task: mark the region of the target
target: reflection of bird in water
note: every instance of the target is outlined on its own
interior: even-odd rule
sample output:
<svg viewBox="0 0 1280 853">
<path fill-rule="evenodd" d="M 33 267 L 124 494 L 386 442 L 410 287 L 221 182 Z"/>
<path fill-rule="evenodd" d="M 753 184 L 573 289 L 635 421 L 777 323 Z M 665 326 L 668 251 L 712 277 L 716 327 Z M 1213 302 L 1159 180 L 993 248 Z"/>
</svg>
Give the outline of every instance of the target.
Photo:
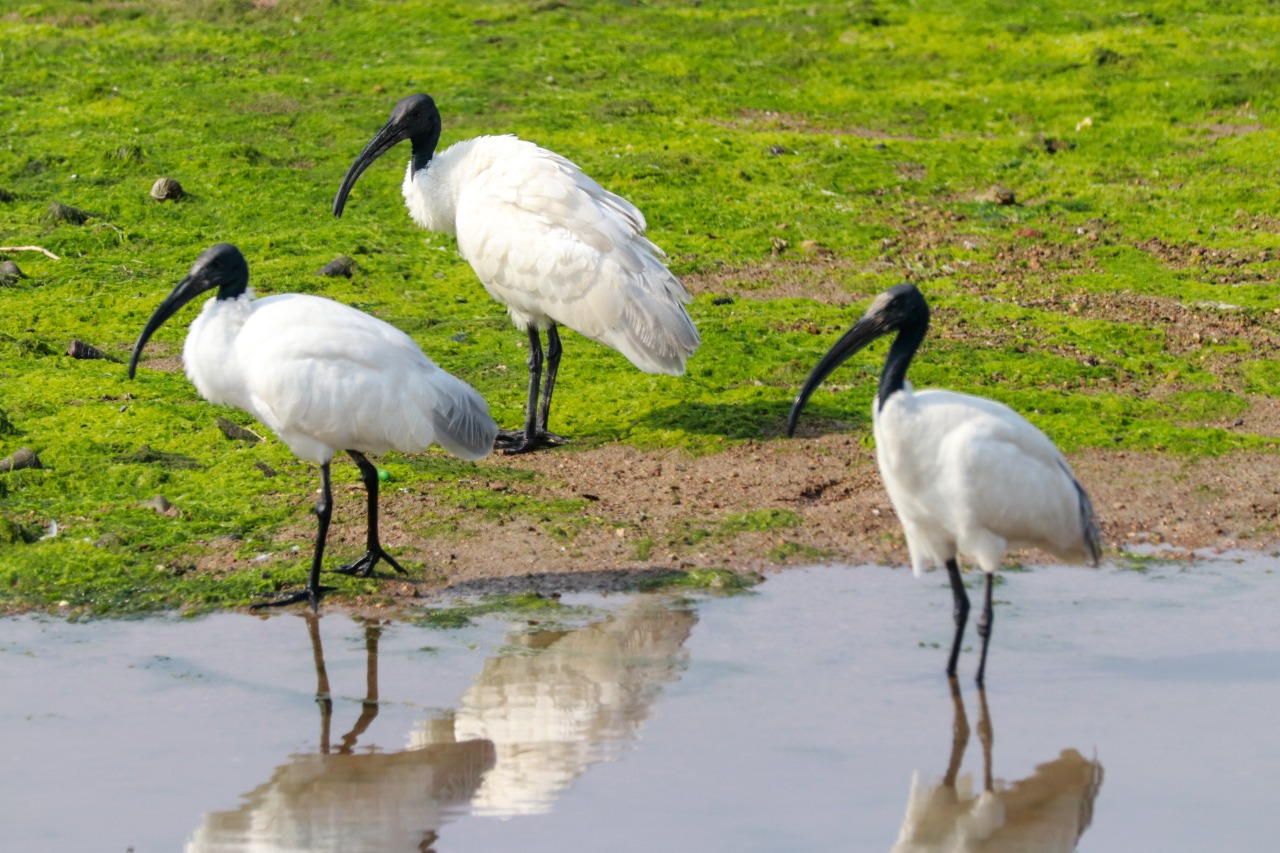
<svg viewBox="0 0 1280 853">
<path fill-rule="evenodd" d="M 492 815 L 533 814 L 548 811 L 556 796 L 591 764 L 609 758 L 609 754 L 634 739 L 665 684 L 677 680 L 686 662 L 682 648 L 697 618 L 691 609 L 673 607 L 664 600 L 641 596 L 608 618 L 575 631 L 542 631 L 515 637 L 516 651 L 489 660 L 456 711 L 452 737 L 484 739 L 493 742 L 497 759 L 472 800 L 475 812 Z M 424 731 L 415 742 L 429 742 L 434 732 Z"/>
<path fill-rule="evenodd" d="M 1005 851 L 1053 853 L 1075 850 L 1082 835 L 1091 823 L 1094 802 L 1102 783 L 1103 771 L 1099 762 L 1087 760 L 1076 749 L 1065 749 L 1055 760 L 1038 765 L 1032 776 L 1009 785 L 993 780 L 991 765 L 993 734 L 985 694 L 979 689 L 980 713 L 978 732 L 983 747 L 984 773 L 982 792 L 975 792 L 969 775 L 957 778 L 970 730 L 957 682 L 950 680 L 955 712 L 952 749 L 946 774 L 937 785 L 923 785 L 915 774 L 906 813 L 893 853 L 923 853 L 930 850 L 971 853 Z"/>
<path fill-rule="evenodd" d="M 366 622 L 367 690 L 360 718 L 335 748 L 330 741 L 331 700 L 316 615 L 307 615 L 317 674 L 317 701 L 321 710 L 320 753 L 295 755 L 277 769 L 271 779 L 248 794 L 239 810 L 209 814 L 186 846 L 187 853 L 294 851 L 344 851 L 431 851 L 442 825 L 465 810 L 485 771 L 494 765 L 494 745 L 482 739 L 460 741 L 441 738 L 430 744 L 389 753 L 355 752 L 356 743 L 378 714 L 377 646 L 382 627 L 375 621 Z"/>
<path fill-rule="evenodd" d="M 352 730 L 331 746 L 330 725 L 332 706 L 316 616 L 307 616 L 316 666 L 321 722 L 320 753 L 292 756 L 234 812 L 211 813 L 186 847 L 187 853 L 291 851 L 430 851 L 443 824 L 469 809 L 489 816 L 547 812 L 556 796 L 590 765 L 607 757 L 635 738 L 664 685 L 677 679 L 686 661 L 682 648 L 697 618 L 691 610 L 672 607 L 659 598 L 641 597 L 604 619 L 577 630 L 543 630 L 515 635 L 504 653 L 488 661 L 456 711 L 423 722 L 411 734 L 408 749 L 391 753 L 353 751 L 378 713 L 377 650 L 381 628 L 375 621 L 365 625 L 369 683 L 361 715 Z"/>
</svg>

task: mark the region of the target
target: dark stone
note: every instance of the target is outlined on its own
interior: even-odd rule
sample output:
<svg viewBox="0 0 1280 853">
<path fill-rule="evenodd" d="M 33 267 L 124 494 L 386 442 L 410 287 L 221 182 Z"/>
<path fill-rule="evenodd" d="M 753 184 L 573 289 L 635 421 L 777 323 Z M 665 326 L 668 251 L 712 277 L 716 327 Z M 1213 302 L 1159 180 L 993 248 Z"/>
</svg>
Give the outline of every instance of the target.
<svg viewBox="0 0 1280 853">
<path fill-rule="evenodd" d="M 53 222 L 67 222 L 73 224 L 83 224 L 93 215 L 88 212 L 72 206 L 62 204 L 58 202 L 52 202 L 49 206 L 46 217 Z"/>
<path fill-rule="evenodd" d="M 77 339 L 71 341 L 65 354 L 77 359 L 98 359 L 112 361 L 117 360 L 98 349 Z"/>
<path fill-rule="evenodd" d="M 36 453 L 29 448 L 21 447 L 10 456 L 0 460 L 0 472 L 6 472 L 28 468 L 35 469 L 44 468 Z"/>
<path fill-rule="evenodd" d="M 216 425 L 229 439 L 257 443 L 263 441 L 262 437 L 252 431 L 220 416 L 216 421 Z"/>
<path fill-rule="evenodd" d="M 317 274 L 324 276 L 342 276 L 350 279 L 359 268 L 353 259 L 345 255 L 339 255 L 319 270 Z"/>
</svg>

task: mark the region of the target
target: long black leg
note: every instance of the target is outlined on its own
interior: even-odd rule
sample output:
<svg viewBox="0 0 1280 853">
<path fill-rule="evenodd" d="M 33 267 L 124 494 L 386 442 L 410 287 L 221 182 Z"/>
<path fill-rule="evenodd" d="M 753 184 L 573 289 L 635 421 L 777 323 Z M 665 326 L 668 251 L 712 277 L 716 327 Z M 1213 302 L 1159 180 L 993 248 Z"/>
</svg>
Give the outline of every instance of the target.
<svg viewBox="0 0 1280 853">
<path fill-rule="evenodd" d="M 537 430 L 542 434 L 547 434 L 549 425 L 549 412 L 561 356 L 562 348 L 557 326 L 553 322 L 547 330 L 547 364 L 540 405 L 538 413 Z"/>
<path fill-rule="evenodd" d="M 540 334 L 535 326 L 530 325 L 527 330 L 530 351 L 527 361 L 529 376 L 526 409 L 526 417 L 523 438 L 524 445 L 531 445 L 536 438 L 537 426 L 536 416 L 538 409 L 543 360 L 543 351 Z"/>
<path fill-rule="evenodd" d="M 369 577 L 379 560 L 386 560 L 399 574 L 408 574 L 380 545 L 378 530 L 378 499 L 379 481 L 376 467 L 360 451 L 346 450 L 359 469 L 367 494 L 367 549 L 365 554 L 355 562 L 334 570 L 340 573 L 363 577 Z"/>
<path fill-rule="evenodd" d="M 330 476 L 330 462 L 326 461 L 320 465 L 322 489 L 321 497 L 314 508 L 318 521 L 318 529 L 311 570 L 308 585 L 304 590 L 269 601 L 253 603 L 252 608 L 283 606 L 306 600 L 311 603 L 313 612 L 318 610 L 318 605 L 322 592 L 330 588 L 318 584 L 325 545 L 332 512 L 332 500 Z"/>
<path fill-rule="evenodd" d="M 524 431 L 500 430 L 495 445 L 507 455 L 516 455 L 530 452 L 544 446 L 563 444 L 565 440 L 547 431 L 546 424 L 561 353 L 561 344 L 555 324 L 548 329 L 548 354 L 545 384 L 542 379 L 542 370 L 544 358 L 540 335 L 535 325 L 530 325 L 527 329 L 530 353 L 528 359 L 529 379 Z"/>
<path fill-rule="evenodd" d="M 954 678 L 956 674 L 956 668 L 964 630 L 966 625 L 970 607 L 969 600 L 963 584 L 959 568 L 954 558 L 945 562 L 953 594 L 953 612 L 955 627 L 955 633 L 946 672 L 949 677 Z"/>
<path fill-rule="evenodd" d="M 509 455 L 525 453 L 536 448 L 537 418 L 543 359 L 543 351 L 540 336 L 536 326 L 530 324 L 527 328 L 529 347 L 527 363 L 529 373 L 525 423 L 523 431 L 500 430 L 495 445 Z"/>
<path fill-rule="evenodd" d="M 992 601 L 994 578 L 994 573 L 986 572 L 983 610 L 977 623 L 976 629 L 981 639 L 981 645 L 980 662 L 977 673 L 976 682 L 980 687 L 984 685 L 985 666 L 989 640 L 993 622 Z"/>
</svg>

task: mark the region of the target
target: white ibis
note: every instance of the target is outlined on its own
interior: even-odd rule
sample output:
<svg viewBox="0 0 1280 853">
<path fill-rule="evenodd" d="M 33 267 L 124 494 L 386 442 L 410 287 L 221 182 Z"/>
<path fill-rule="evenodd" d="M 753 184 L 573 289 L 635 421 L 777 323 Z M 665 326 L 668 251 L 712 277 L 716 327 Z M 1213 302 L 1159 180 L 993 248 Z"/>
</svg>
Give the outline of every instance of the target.
<svg viewBox="0 0 1280 853">
<path fill-rule="evenodd" d="M 646 219 L 632 203 L 604 189 L 568 159 L 513 136 L 484 136 L 456 143 L 437 155 L 442 123 L 433 98 L 419 93 L 398 101 L 385 125 L 351 165 L 334 199 L 333 215 L 341 217 L 351 187 L 372 162 L 404 139 L 412 143 L 412 155 L 402 187 L 411 218 L 425 229 L 456 235 L 459 253 L 469 262 L 492 298 L 505 305 L 514 324 L 527 332 L 529 384 L 524 430 L 501 432 L 497 443 L 508 453 L 521 453 L 562 440 L 548 431 L 548 416 L 561 354 L 558 324 L 618 351 L 644 372 L 680 375 L 701 339 L 684 307 L 692 298 L 664 263 L 664 253 L 645 236 Z M 543 362 L 542 331 L 547 339 L 545 382 L 539 392 Z"/>
<path fill-rule="evenodd" d="M 392 449 L 407 453 L 423 451 L 434 441 L 459 458 L 477 460 L 492 450 L 497 429 L 484 399 L 470 386 L 437 367 L 408 336 L 387 323 L 340 303 L 311 295 L 283 294 L 257 299 L 248 285 L 248 262 L 234 245 L 223 243 L 206 250 L 149 319 L 133 348 L 128 375 L 133 378 L 142 349 L 155 331 L 188 302 L 209 290 L 216 290 L 190 328 L 182 353 L 186 374 L 204 399 L 246 410 L 272 430 L 300 458 L 320 465 L 322 491 L 315 509 L 319 523 L 308 587 L 268 604 L 279 605 L 308 599 L 315 610 L 320 597 L 319 575 L 332 508 L 329 464 L 336 451 L 345 449 L 358 466 L 368 497 L 367 551 L 360 559 L 336 571 L 367 577 L 381 559 L 403 574 L 404 570 L 380 545 L 377 523 L 378 473 L 365 454 L 380 454 Z"/>
<path fill-rule="evenodd" d="M 915 574 L 945 565 L 953 592 L 955 632 L 946 673 L 953 678 L 970 604 L 956 562 L 959 554 L 974 560 L 985 573 L 984 607 L 976 628 L 983 642 L 976 681 L 982 685 L 992 621 L 992 581 L 1007 548 L 1039 548 L 1065 561 L 1097 564 L 1101 553 L 1101 534 L 1089 498 L 1056 446 L 1038 429 L 1007 406 L 989 399 L 943 390 L 912 391 L 905 372 L 927 331 L 930 311 L 922 293 L 909 282 L 886 291 L 873 301 L 862 318 L 829 349 L 812 371 L 794 401 L 786 427 L 790 436 L 809 396 L 837 366 L 879 337 L 897 331 L 884 366 L 872 412 L 878 467 L 892 503 L 902 524 Z"/>
</svg>

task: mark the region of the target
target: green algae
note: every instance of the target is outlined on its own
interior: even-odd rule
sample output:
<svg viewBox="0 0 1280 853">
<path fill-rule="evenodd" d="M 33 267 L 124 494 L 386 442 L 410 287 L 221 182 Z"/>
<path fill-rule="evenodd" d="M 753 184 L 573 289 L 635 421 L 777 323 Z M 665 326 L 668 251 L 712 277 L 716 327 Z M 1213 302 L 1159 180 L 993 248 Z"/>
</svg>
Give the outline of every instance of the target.
<svg viewBox="0 0 1280 853">
<path fill-rule="evenodd" d="M 712 569 L 673 570 L 647 577 L 637 582 L 637 589 L 650 592 L 655 591 L 709 591 L 729 594 L 749 591 L 760 581 L 760 576 L 726 569 Z"/>
<path fill-rule="evenodd" d="M 504 426 L 522 418 L 524 339 L 478 285 L 450 238 L 416 230 L 398 197 L 404 159 L 384 157 L 361 180 L 340 222 L 327 212 L 341 175 L 401 94 L 431 91 L 444 112 L 444 144 L 483 133 L 516 133 L 563 153 L 646 212 L 650 233 L 695 292 L 691 312 L 705 340 L 684 378 L 642 375 L 617 354 L 568 332 L 552 428 L 575 439 L 562 453 L 613 442 L 708 455 L 740 441 L 779 440 L 790 399 L 814 362 L 878 290 L 905 277 L 920 282 L 935 310 L 934 329 L 912 370 L 913 382 L 989 395 L 1016 407 L 1068 451 L 1103 446 L 1201 456 L 1275 449 L 1275 436 L 1230 425 L 1247 410 L 1247 396 L 1280 394 L 1274 347 L 1280 316 L 1274 283 L 1280 268 L 1280 187 L 1274 179 L 1280 120 L 1280 15 L 1273 4 L 945 3 L 395 3 L 211 0 L 97 4 L 54 0 L 15 5 L 1 14 L 0 244 L 42 246 L 62 257 L 6 252 L 30 276 L 0 286 L 0 456 L 29 445 L 46 466 L 0 476 L 0 607 L 80 608 L 90 613 L 243 604 L 303 579 L 310 557 L 275 541 L 280 529 L 303 519 L 317 477 L 272 438 L 253 446 L 225 439 L 216 418 L 254 427 L 243 415 L 200 401 L 182 374 L 148 369 L 151 358 L 176 355 L 193 307 L 160 331 L 132 383 L 122 362 L 146 318 L 205 246 L 228 239 L 246 251 L 257 292 L 319 292 L 385 318 L 415 336 L 438 363 L 479 388 Z M 396 483 L 433 492 L 444 514 L 470 512 L 549 525 L 567 543 L 591 517 L 584 500 L 549 501 L 480 486 L 476 467 L 437 454 L 380 461 Z M 846 364 L 805 412 L 809 427 L 852 429 L 865 442 L 881 349 Z M 724 542 L 786 518 L 750 515 L 750 520 L 689 520 L 685 540 Z M 179 202 L 155 202 L 147 191 L 162 174 L 179 179 L 188 194 Z M 1154 306 L 1172 306 L 1204 336 L 1187 344 Z M 116 360 L 82 362 L 64 354 L 73 337 L 96 345 Z M 337 253 L 357 261 L 351 280 L 315 275 Z M 212 549 L 235 558 L 218 574 L 190 569 Z M 86 210 L 84 223 L 48 218 L 53 202 Z M 981 200 L 995 183 L 1015 190 L 1016 205 Z M 374 582 L 336 578 L 340 594 L 369 592 Z M 770 559 L 809 555 L 800 544 L 783 542 Z M 482 479 L 535 477 L 489 465 Z M 142 505 L 158 494 L 177 509 L 169 516 Z M 644 562 L 661 542 L 639 539 L 633 557 Z M 1097 301 L 1119 295 L 1129 310 L 1105 310 Z M 340 464 L 334 478 L 354 483 L 354 470 Z M 428 513 L 421 527 L 448 526 Z"/>
<path fill-rule="evenodd" d="M 539 624 L 562 621 L 587 612 L 582 608 L 563 604 L 556 598 L 532 592 L 511 594 L 498 594 L 481 596 L 478 600 L 455 602 L 446 606 L 427 609 L 424 614 L 409 617 L 407 621 L 438 629 L 454 629 L 472 625 L 479 618 L 495 614 L 509 617 L 516 616 L 528 619 L 536 618 Z"/>
</svg>

